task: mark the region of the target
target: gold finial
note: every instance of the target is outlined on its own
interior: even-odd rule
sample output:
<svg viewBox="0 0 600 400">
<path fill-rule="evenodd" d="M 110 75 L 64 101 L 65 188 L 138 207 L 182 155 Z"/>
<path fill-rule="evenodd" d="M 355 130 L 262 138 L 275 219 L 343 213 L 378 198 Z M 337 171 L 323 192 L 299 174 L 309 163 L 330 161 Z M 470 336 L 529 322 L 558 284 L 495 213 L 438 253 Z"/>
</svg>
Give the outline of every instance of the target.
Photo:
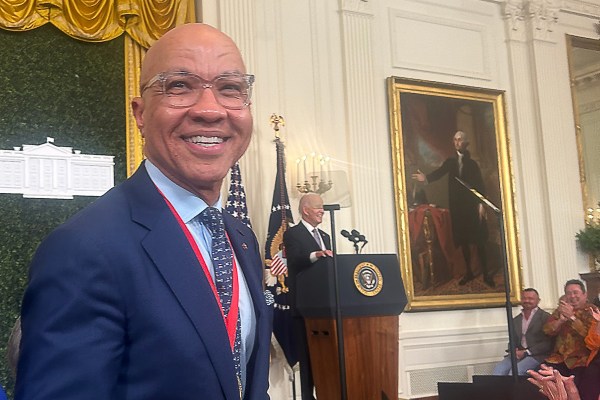
<svg viewBox="0 0 600 400">
<path fill-rule="evenodd" d="M 273 128 L 275 132 L 275 136 L 278 140 L 279 134 L 280 126 L 285 126 L 285 122 L 284 118 L 273 113 L 270 118 L 270 123 L 273 124 Z"/>
</svg>

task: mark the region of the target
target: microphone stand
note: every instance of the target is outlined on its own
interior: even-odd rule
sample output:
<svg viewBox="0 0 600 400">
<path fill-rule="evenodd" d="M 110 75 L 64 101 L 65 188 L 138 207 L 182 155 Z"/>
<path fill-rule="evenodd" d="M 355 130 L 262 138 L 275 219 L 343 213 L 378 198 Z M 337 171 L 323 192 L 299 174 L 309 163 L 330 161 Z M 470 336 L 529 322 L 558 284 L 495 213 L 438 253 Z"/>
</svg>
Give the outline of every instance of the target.
<svg viewBox="0 0 600 400">
<path fill-rule="evenodd" d="M 359 253 L 362 253 L 362 251 L 365 246 L 368 242 L 365 240 L 361 242 L 363 243 L 360 249 Z"/>
<path fill-rule="evenodd" d="M 512 376 L 515 383 L 519 382 L 516 354 L 516 348 L 514 344 L 514 323 L 512 313 L 512 305 L 510 299 L 510 285 L 509 278 L 508 263 L 505 245 L 505 231 L 502 211 L 475 189 L 459 178 L 455 177 L 458 182 L 477 198 L 480 203 L 485 205 L 493 211 L 497 216 L 500 230 L 504 280 L 505 298 L 505 304 L 508 326 L 509 352 L 511 363 Z"/>
<path fill-rule="evenodd" d="M 340 371 L 341 400 L 347 400 L 346 374 L 345 363 L 343 327 L 343 323 L 341 313 L 338 279 L 337 260 L 335 226 L 334 211 L 341 209 L 339 204 L 323 205 L 324 210 L 330 212 L 331 229 L 332 235 L 331 235 L 333 259 L 334 286 L 335 300 L 336 325 L 338 348 L 338 359 Z"/>
</svg>

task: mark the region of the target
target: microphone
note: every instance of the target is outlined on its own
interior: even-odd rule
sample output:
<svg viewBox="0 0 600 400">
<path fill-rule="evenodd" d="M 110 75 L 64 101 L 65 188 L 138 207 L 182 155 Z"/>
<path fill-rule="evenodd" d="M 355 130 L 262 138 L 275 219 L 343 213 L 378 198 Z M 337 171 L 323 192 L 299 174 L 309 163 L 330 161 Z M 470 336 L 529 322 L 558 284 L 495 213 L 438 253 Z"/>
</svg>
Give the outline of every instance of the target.
<svg viewBox="0 0 600 400">
<path fill-rule="evenodd" d="M 364 239 L 364 235 L 362 235 L 355 229 L 354 228 L 351 232 L 352 236 L 352 239 L 351 239 L 355 244 L 356 247 L 358 247 L 358 243 L 361 243 Z"/>
<path fill-rule="evenodd" d="M 360 233 L 354 229 L 349 232 L 346 230 L 342 230 L 340 233 L 345 237 L 351 242 L 353 243 L 355 250 L 356 254 L 358 254 L 359 250 L 358 244 L 359 242 L 359 237 Z"/>
</svg>

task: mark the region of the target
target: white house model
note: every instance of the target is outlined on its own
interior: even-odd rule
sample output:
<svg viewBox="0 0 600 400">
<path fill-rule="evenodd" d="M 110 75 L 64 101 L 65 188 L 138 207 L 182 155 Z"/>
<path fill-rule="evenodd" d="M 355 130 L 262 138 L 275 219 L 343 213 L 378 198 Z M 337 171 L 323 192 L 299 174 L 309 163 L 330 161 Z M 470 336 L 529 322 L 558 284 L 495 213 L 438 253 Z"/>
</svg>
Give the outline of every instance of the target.
<svg viewBox="0 0 600 400">
<path fill-rule="evenodd" d="M 47 138 L 47 142 L 40 145 L 23 145 L 22 148 L 16 147 L 12 150 L 0 150 L 0 193 L 18 193 L 27 198 L 41 198 L 72 199 L 74 195 L 83 196 L 100 196 L 114 186 L 114 156 L 80 154 L 79 150 L 74 150 L 70 147 L 58 147 L 53 144 L 54 138 Z"/>
</svg>

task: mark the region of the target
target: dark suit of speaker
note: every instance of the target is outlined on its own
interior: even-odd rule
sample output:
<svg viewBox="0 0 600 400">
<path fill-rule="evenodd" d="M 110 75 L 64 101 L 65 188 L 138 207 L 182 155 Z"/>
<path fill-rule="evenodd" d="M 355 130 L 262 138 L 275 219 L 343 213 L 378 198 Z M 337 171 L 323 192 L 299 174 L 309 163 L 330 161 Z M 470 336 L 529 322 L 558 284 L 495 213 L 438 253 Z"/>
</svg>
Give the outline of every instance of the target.
<svg viewBox="0 0 600 400">
<path fill-rule="evenodd" d="M 295 307 L 296 279 L 297 274 L 305 270 L 313 265 L 310 259 L 310 254 L 317 251 L 322 250 L 319 245 L 303 223 L 300 223 L 288 229 L 284 234 L 283 240 L 288 267 L 288 286 L 290 290 L 290 305 L 295 316 L 299 315 Z M 319 229 L 318 231 L 322 239 L 326 249 L 331 250 L 330 237 L 328 234 Z"/>
<path fill-rule="evenodd" d="M 288 285 L 290 292 L 290 304 L 293 317 L 295 341 L 300 367 L 302 400 L 313 399 L 313 392 L 314 384 L 310 362 L 310 359 L 304 320 L 297 311 L 296 306 L 296 298 L 297 290 L 296 281 L 298 273 L 306 270 L 313 265 L 310 259 L 310 254 L 322 250 L 320 246 L 304 224 L 300 222 L 295 226 L 287 230 L 284 234 L 283 240 L 288 267 Z M 329 235 L 322 231 L 318 230 L 326 249 L 331 249 L 330 239 Z"/>
</svg>

